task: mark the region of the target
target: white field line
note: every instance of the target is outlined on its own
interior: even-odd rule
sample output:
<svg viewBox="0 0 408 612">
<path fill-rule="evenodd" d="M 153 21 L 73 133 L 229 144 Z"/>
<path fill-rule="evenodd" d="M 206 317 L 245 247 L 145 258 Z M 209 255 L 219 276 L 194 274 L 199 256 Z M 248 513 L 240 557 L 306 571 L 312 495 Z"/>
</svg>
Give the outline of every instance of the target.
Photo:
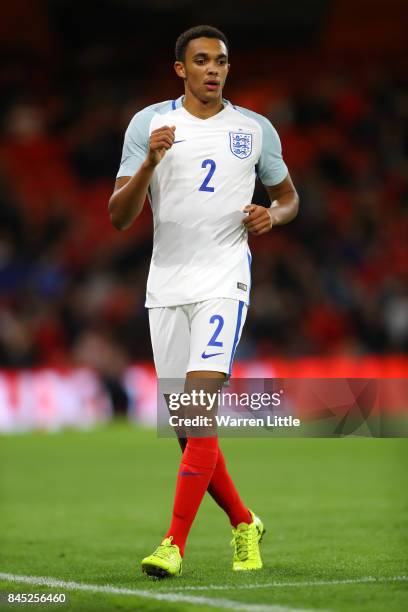
<svg viewBox="0 0 408 612">
<path fill-rule="evenodd" d="M 171 592 L 176 591 L 182 591 L 191 590 L 195 591 L 208 590 L 239 590 L 254 589 L 288 587 L 309 587 L 320 586 L 343 585 L 354 584 L 375 583 L 398 582 L 403 582 L 408 581 L 408 576 L 403 576 L 377 577 L 370 576 L 353 579 L 335 580 L 326 580 L 287 582 L 273 582 L 259 583 L 222 585 L 194 586 L 175 587 L 171 589 Z"/>
<path fill-rule="evenodd" d="M 96 585 L 79 583 L 72 581 L 64 581 L 49 577 L 30 576 L 18 575 L 0 572 L 0 580 L 15 582 L 51 588 L 82 591 L 86 591 L 90 592 L 134 596 L 153 600 L 164 601 L 170 603 L 180 602 L 205 606 L 209 607 L 252 612 L 312 612 L 307 610 L 278 605 L 258 604 L 253 604 L 220 598 L 211 598 L 205 597 L 161 592 L 161 593 L 151 591 L 116 587 L 109 585 Z"/>
</svg>

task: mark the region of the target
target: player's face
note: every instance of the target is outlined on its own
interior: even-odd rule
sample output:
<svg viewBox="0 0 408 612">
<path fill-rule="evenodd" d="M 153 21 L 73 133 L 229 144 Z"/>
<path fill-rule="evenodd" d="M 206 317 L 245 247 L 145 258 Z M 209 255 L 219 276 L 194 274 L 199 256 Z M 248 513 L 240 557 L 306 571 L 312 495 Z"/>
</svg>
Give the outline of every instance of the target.
<svg viewBox="0 0 408 612">
<path fill-rule="evenodd" d="M 220 99 L 222 95 L 222 90 L 225 83 L 229 68 L 226 45 L 221 41 L 216 39 L 202 37 L 190 41 L 186 48 L 185 61 L 175 63 L 176 74 L 185 80 L 186 88 L 196 97 L 204 102 L 214 101 Z"/>
</svg>

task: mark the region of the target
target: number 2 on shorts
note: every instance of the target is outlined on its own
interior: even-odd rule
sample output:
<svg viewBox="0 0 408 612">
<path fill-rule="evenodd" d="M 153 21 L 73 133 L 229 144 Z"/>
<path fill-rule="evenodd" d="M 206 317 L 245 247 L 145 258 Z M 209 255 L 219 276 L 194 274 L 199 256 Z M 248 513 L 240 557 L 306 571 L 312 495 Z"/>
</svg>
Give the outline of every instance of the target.
<svg viewBox="0 0 408 612">
<path fill-rule="evenodd" d="M 209 342 L 208 341 L 208 346 L 218 347 L 222 347 L 223 343 L 217 340 L 218 337 L 222 329 L 224 324 L 224 320 L 222 316 L 220 315 L 213 315 L 210 319 L 209 323 L 212 324 L 218 323 L 216 328 Z"/>
</svg>

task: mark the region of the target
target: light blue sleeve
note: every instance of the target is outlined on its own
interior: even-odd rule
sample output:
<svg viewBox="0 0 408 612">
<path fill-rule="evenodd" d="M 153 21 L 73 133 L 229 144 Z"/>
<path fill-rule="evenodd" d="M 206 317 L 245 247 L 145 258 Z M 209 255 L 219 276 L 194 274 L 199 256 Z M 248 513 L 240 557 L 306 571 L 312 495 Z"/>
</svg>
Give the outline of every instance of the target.
<svg viewBox="0 0 408 612">
<path fill-rule="evenodd" d="M 117 174 L 117 178 L 125 176 L 133 176 L 141 166 L 146 157 L 148 152 L 149 134 L 149 126 L 155 112 L 152 108 L 148 107 L 135 114 L 130 123 L 126 131 L 124 141 L 120 166 Z"/>
<path fill-rule="evenodd" d="M 262 128 L 263 134 L 262 151 L 257 166 L 257 174 L 264 185 L 269 186 L 277 185 L 285 179 L 288 173 L 288 169 L 282 157 L 282 149 L 280 139 L 276 130 L 269 121 L 269 120 L 258 114 L 259 122 Z"/>
<path fill-rule="evenodd" d="M 262 130 L 262 150 L 257 165 L 257 175 L 264 185 L 269 186 L 277 185 L 285 179 L 288 173 L 288 168 L 283 160 L 281 143 L 278 133 L 267 118 L 257 113 L 241 107 L 237 107 L 238 110 L 247 116 L 257 121 Z"/>
</svg>

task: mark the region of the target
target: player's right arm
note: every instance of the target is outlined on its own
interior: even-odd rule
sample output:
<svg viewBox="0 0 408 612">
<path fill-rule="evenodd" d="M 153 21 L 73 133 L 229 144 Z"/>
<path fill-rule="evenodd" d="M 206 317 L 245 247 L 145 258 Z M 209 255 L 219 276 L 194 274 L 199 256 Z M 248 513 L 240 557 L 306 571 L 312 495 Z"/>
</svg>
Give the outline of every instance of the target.
<svg viewBox="0 0 408 612">
<path fill-rule="evenodd" d="M 164 126 L 152 131 L 149 140 L 149 148 L 146 158 L 137 171 L 133 176 L 124 176 L 120 177 L 116 180 L 114 190 L 109 201 L 109 211 L 112 224 L 119 230 L 124 230 L 130 227 L 141 212 L 146 198 L 147 192 L 155 167 L 160 163 L 166 152 L 173 144 L 174 140 L 175 126 L 170 127 Z"/>
</svg>

